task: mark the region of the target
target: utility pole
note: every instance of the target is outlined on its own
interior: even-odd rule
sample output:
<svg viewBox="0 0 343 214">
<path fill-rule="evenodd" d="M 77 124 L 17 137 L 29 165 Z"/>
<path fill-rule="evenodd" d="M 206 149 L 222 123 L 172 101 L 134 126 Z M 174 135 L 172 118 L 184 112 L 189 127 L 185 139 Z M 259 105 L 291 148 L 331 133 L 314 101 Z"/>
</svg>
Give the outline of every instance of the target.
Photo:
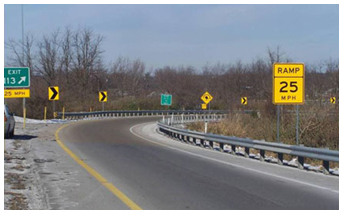
<svg viewBox="0 0 343 214">
<path fill-rule="evenodd" d="M 21 7 L 22 17 L 22 62 L 24 67 L 25 65 L 25 50 L 24 46 L 25 48 L 24 35 L 24 14 L 23 9 L 24 5 L 22 3 Z M 25 130 L 26 124 L 26 98 L 23 98 L 23 127 Z"/>
</svg>

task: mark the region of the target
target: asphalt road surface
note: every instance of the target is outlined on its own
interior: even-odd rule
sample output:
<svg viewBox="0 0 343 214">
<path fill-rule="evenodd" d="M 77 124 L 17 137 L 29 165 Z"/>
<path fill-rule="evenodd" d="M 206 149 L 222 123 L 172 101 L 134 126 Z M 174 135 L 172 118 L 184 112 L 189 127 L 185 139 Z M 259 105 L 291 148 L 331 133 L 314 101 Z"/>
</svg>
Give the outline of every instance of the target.
<svg viewBox="0 0 343 214">
<path fill-rule="evenodd" d="M 128 209 L 132 208 L 124 202 L 130 201 L 142 209 L 210 209 L 214 210 L 223 209 L 339 209 L 338 177 L 328 176 L 313 172 L 307 172 L 289 167 L 283 167 L 275 164 L 265 163 L 197 147 L 172 140 L 155 133 L 155 126 L 153 122 L 159 118 L 120 118 L 107 120 L 76 123 L 63 128 L 58 134 L 61 142 L 94 171 L 87 173 L 83 181 L 87 183 L 87 187 L 74 191 L 70 195 L 79 204 L 74 209 Z M 111 184 L 113 189 L 121 194 L 119 197 L 111 192 L 108 184 Z M 106 180 L 99 183 L 99 175 Z M 75 164 L 74 160 L 70 158 L 71 164 Z M 80 170 L 86 170 L 79 164 Z"/>
</svg>

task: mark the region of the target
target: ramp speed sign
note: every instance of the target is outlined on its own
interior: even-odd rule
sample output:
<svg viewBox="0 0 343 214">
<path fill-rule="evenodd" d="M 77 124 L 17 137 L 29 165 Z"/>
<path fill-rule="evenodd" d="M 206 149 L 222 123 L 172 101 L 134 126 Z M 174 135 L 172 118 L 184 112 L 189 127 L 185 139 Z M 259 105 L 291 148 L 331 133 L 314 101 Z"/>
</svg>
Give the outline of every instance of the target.
<svg viewBox="0 0 343 214">
<path fill-rule="evenodd" d="M 303 104 L 305 96 L 305 85 L 304 81 L 305 75 L 305 67 L 303 63 L 275 63 L 273 66 L 273 104 Z"/>
</svg>

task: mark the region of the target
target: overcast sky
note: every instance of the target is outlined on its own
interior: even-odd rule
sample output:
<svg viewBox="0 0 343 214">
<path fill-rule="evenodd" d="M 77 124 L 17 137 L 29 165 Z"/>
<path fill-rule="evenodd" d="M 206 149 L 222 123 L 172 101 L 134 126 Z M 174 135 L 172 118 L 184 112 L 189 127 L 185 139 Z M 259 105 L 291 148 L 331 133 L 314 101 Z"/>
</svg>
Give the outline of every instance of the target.
<svg viewBox="0 0 343 214">
<path fill-rule="evenodd" d="M 24 5 L 24 24 L 25 32 L 30 31 L 37 38 L 48 35 L 56 29 L 68 26 L 73 28 L 84 27 L 92 28 L 94 32 L 103 35 L 105 39 L 102 47 L 105 52 L 103 56 L 107 64 L 120 56 L 128 57 L 132 59 L 140 59 L 146 63 L 148 67 L 158 68 L 167 65 L 175 66 L 184 65 L 192 65 L 199 69 L 207 63 L 213 64 L 219 61 L 223 63 L 232 63 L 238 60 L 245 62 L 250 62 L 258 58 L 265 58 L 268 47 L 274 48 L 279 45 L 288 56 L 297 62 L 316 63 L 323 60 L 338 59 L 339 53 L 339 5 Z M 5 5 L 5 41 L 10 38 L 21 39 L 21 5 Z M 8 53 L 5 49 L 5 60 Z"/>
</svg>

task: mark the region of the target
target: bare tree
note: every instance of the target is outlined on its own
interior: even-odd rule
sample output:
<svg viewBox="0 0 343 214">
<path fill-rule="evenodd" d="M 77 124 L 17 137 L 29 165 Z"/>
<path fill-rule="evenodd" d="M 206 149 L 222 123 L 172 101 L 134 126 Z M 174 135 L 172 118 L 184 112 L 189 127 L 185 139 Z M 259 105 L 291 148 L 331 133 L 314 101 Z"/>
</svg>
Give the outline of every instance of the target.
<svg viewBox="0 0 343 214">
<path fill-rule="evenodd" d="M 10 56 L 8 65 L 10 66 L 23 67 L 29 67 L 32 72 L 33 70 L 34 58 L 33 51 L 34 39 L 33 35 L 29 32 L 30 33 L 27 33 L 23 41 L 20 40 L 18 41 L 11 39 L 7 42 L 5 42 L 5 48 L 9 49 L 12 54 Z"/>
<path fill-rule="evenodd" d="M 58 80 L 59 72 L 61 72 L 60 54 L 59 55 L 60 44 L 58 40 L 59 35 L 59 31 L 54 31 L 56 32 L 52 33 L 50 37 L 46 36 L 44 36 L 41 42 L 38 42 L 38 46 L 39 50 L 38 55 L 38 62 L 35 68 L 40 75 L 41 75 L 48 85 L 54 85 L 58 83 Z"/>
<path fill-rule="evenodd" d="M 82 85 L 84 90 L 87 87 L 88 82 L 89 84 L 91 73 L 94 73 L 97 68 L 101 65 L 101 55 L 103 52 L 100 46 L 103 41 L 104 37 L 100 35 L 95 35 L 93 31 L 89 29 L 78 30 L 78 31 L 74 33 L 73 38 L 73 47 L 75 55 L 73 59 L 73 65 L 77 75 L 78 80 Z"/>
</svg>

